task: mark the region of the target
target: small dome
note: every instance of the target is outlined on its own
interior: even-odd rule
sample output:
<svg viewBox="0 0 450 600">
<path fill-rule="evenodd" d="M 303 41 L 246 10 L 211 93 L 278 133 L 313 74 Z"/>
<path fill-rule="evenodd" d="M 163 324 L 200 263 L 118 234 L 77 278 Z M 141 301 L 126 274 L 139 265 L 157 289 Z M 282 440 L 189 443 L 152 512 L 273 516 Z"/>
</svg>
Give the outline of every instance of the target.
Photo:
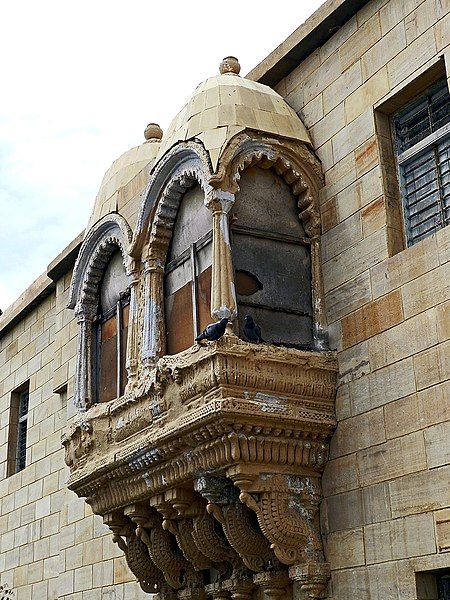
<svg viewBox="0 0 450 600">
<path fill-rule="evenodd" d="M 232 137 L 247 129 L 309 143 L 310 139 L 305 127 L 295 112 L 282 97 L 268 86 L 238 76 L 240 65 L 235 57 L 227 57 L 222 62 L 220 67 L 221 75 L 209 78 L 198 86 L 192 97 L 173 120 L 162 140 L 158 159 L 178 142 L 196 138 L 202 141 L 211 158 L 213 169 L 216 169 L 221 154 Z"/>
<path fill-rule="evenodd" d="M 114 212 L 120 213 L 128 222 L 132 228 L 139 210 L 141 193 L 145 190 L 148 181 L 150 170 L 154 163 L 159 150 L 162 131 L 159 125 L 152 123 L 146 126 L 144 134 L 146 141 L 141 145 L 130 149 L 115 160 L 104 176 L 98 193 L 95 200 L 94 207 L 86 231 L 105 215 Z"/>
</svg>

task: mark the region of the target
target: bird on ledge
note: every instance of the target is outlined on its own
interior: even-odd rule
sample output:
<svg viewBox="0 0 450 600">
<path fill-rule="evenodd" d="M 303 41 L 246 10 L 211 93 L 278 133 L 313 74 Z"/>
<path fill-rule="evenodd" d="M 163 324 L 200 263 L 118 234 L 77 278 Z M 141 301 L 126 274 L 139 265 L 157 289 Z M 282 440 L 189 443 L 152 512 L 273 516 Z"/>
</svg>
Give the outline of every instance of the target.
<svg viewBox="0 0 450 600">
<path fill-rule="evenodd" d="M 261 329 L 259 325 L 255 322 L 251 315 L 245 315 L 244 320 L 245 321 L 244 326 L 243 332 L 245 337 L 249 342 L 256 343 L 260 343 L 264 341 L 261 336 Z"/>
<path fill-rule="evenodd" d="M 228 318 L 222 318 L 219 322 L 207 325 L 207 326 L 200 335 L 195 338 L 195 342 L 199 342 L 203 340 L 211 341 L 215 341 L 219 339 L 224 335 L 228 322 Z"/>
</svg>

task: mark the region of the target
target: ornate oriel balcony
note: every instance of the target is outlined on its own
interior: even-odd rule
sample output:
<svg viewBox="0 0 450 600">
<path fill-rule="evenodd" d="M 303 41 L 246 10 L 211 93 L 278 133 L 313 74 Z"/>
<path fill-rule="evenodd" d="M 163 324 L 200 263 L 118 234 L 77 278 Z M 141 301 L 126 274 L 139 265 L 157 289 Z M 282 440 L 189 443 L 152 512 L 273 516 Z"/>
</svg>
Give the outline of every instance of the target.
<svg viewBox="0 0 450 600">
<path fill-rule="evenodd" d="M 160 132 L 153 126 L 146 135 L 154 150 L 154 162 L 134 229 L 122 215 L 110 212 L 91 222 L 74 271 L 70 307 L 75 308 L 79 321 L 76 403 L 79 413 L 63 439 L 70 472 L 68 487 L 87 500 L 95 514 L 102 515 L 144 592 L 160 594 L 160 599 L 291 599 L 295 587 L 306 598 L 325 598 L 329 569 L 324 559 L 319 524 L 322 472 L 327 460 L 329 441 L 335 426 L 334 407 L 337 367 L 335 354 L 326 349 L 320 266 L 320 223 L 317 192 L 321 184 L 320 165 L 310 149 L 308 134 L 294 112 L 270 88 L 239 78 L 237 64 L 230 59 L 222 63 L 222 74 L 203 83 L 159 144 Z M 194 338 L 210 319 L 229 318 L 226 334 L 215 342 L 194 343 Z M 264 343 L 247 342 L 242 318 L 248 312 L 261 326 Z M 212 130 L 205 115 L 210 95 L 218 118 Z M 254 106 L 270 107 L 270 122 Z"/>
</svg>

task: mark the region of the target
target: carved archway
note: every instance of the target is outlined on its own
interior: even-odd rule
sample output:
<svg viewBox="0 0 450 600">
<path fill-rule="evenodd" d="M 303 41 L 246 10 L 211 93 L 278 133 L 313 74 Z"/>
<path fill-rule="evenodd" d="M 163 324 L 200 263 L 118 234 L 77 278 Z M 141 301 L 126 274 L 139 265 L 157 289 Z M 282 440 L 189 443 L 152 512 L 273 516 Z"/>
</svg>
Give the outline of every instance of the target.
<svg viewBox="0 0 450 600">
<path fill-rule="evenodd" d="M 123 263 L 126 273 L 130 276 L 132 265 L 128 250 L 131 240 L 131 230 L 124 218 L 117 214 L 108 214 L 90 229 L 82 244 L 74 270 L 70 290 L 68 307 L 74 309 L 79 327 L 77 357 L 74 404 L 79 412 L 85 412 L 93 402 L 93 381 L 92 374 L 93 320 L 97 310 L 99 285 L 106 265 L 114 252 L 119 250 L 121 254 Z M 132 294 L 130 302 L 132 312 L 136 302 L 136 296 Z"/>
</svg>

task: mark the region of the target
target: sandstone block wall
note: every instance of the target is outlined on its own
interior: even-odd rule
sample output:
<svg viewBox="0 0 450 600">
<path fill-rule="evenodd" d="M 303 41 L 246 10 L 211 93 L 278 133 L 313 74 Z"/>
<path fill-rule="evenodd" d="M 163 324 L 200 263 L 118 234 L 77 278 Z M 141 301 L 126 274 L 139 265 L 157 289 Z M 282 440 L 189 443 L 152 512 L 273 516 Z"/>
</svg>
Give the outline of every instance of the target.
<svg viewBox="0 0 450 600">
<path fill-rule="evenodd" d="M 122 552 L 114 545 L 108 528 L 103 525 L 101 518 L 93 515 L 86 503 L 64 487 L 69 476 L 60 439 L 68 419 L 73 416 L 72 400 L 75 363 L 77 326 L 72 311 L 66 309 L 71 271 L 57 283 L 56 290 L 0 340 L 0 583 L 12 591 L 12 598 L 19 600 L 141 600 L 149 597 L 140 590 L 126 566 Z M 28 380 L 30 393 L 27 442 L 27 467 L 18 473 L 6 478 L 7 443 L 11 392 Z"/>
<path fill-rule="evenodd" d="M 331 597 L 335 600 L 354 598 L 361 600 L 407 600 L 436 597 L 429 585 L 421 586 L 421 577 L 414 573 L 450 567 L 450 529 L 449 525 L 450 485 L 450 392 L 449 227 L 407 250 L 404 246 L 387 106 L 400 106 L 425 84 L 428 70 L 450 74 L 450 3 L 446 0 L 372 0 L 340 29 L 326 44 L 312 54 L 276 87 L 308 126 L 327 179 L 321 197 L 323 226 L 322 255 L 327 316 L 334 346 L 339 350 L 340 380 L 337 402 L 338 427 L 332 441 L 331 456 L 323 481 L 325 498 L 321 515 L 327 555 L 333 569 Z"/>
</svg>

